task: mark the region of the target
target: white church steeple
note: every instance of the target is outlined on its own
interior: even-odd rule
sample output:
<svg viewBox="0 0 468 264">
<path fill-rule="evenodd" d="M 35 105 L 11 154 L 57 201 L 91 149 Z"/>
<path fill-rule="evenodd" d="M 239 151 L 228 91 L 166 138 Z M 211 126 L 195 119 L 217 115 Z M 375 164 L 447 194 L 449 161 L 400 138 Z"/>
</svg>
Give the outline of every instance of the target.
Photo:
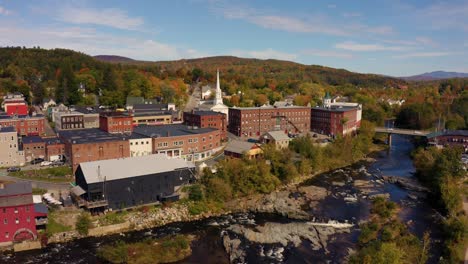
<svg viewBox="0 0 468 264">
<path fill-rule="evenodd" d="M 223 104 L 222 93 L 220 87 L 219 70 L 217 70 L 217 74 L 216 91 L 216 95 L 215 99 L 212 105 Z"/>
</svg>

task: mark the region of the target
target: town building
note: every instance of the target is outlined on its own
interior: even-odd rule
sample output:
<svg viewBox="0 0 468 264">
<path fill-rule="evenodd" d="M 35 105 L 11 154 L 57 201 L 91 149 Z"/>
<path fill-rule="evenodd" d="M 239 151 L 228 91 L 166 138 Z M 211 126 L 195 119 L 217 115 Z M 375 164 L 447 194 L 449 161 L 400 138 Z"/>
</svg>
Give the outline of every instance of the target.
<svg viewBox="0 0 468 264">
<path fill-rule="evenodd" d="M 47 115 L 50 120 L 55 123 L 55 113 L 60 112 L 66 112 L 70 109 L 68 107 L 61 103 L 57 106 L 49 106 L 47 109 Z"/>
<path fill-rule="evenodd" d="M 223 140 L 227 139 L 227 116 L 223 113 L 212 111 L 196 111 L 194 110 L 190 112 L 184 112 L 183 117 L 184 123 L 189 126 L 193 126 L 201 128 L 211 127 L 220 130 L 222 139 Z"/>
<path fill-rule="evenodd" d="M 43 115 L 33 115 L 31 116 L 26 115 L 24 116 L 16 116 L 0 115 L 0 127 L 8 127 L 10 126 L 15 127 L 16 132 L 21 136 L 32 136 L 37 135 L 41 136 L 45 134 L 45 123 L 46 121 Z"/>
<path fill-rule="evenodd" d="M 128 136 L 122 135 L 122 136 L 110 134 L 98 129 L 84 129 L 80 130 L 67 130 L 59 132 L 59 137 L 65 145 L 65 156 L 72 166 L 74 172 L 79 164 L 83 162 L 130 157 L 130 151 L 129 147 Z"/>
<path fill-rule="evenodd" d="M 99 118 L 99 128 L 104 131 L 110 133 L 122 133 L 131 134 L 133 130 L 133 117 L 120 112 L 101 112 Z"/>
<path fill-rule="evenodd" d="M 289 136 L 287 135 L 282 131 L 269 131 L 261 136 L 260 138 L 260 142 L 265 144 L 269 144 L 270 143 L 275 145 L 278 150 L 288 148 L 290 140 L 291 140 Z"/>
<path fill-rule="evenodd" d="M 244 141 L 237 140 L 233 140 L 229 142 L 224 150 L 224 154 L 226 157 L 235 158 L 240 158 L 255 159 L 261 156 L 263 152 L 259 145 L 255 143 Z"/>
<path fill-rule="evenodd" d="M 27 136 L 22 138 L 22 143 L 25 160 L 27 162 L 29 162 L 37 158 L 41 158 L 45 159 L 46 155 L 46 145 L 44 141 L 41 137 L 37 136 Z"/>
<path fill-rule="evenodd" d="M 46 160 L 51 161 L 55 161 L 64 160 L 65 156 L 65 144 L 57 137 L 53 137 L 49 138 L 45 138 L 43 139 L 45 143 L 46 150 L 45 155 L 46 153 Z"/>
<path fill-rule="evenodd" d="M 107 208 L 116 209 L 120 209 L 169 200 L 177 200 L 179 196 L 174 193 L 183 185 L 190 182 L 193 178 L 195 167 L 192 163 L 179 158 L 170 159 L 165 155 L 158 154 L 144 156 L 120 159 L 115 159 L 81 163 L 76 172 L 75 177 L 77 186 L 71 190 L 79 206 L 85 207 L 90 210 L 102 210 Z"/>
<path fill-rule="evenodd" d="M 157 126 L 143 126 L 135 127 L 134 133 L 153 138 L 153 154 L 165 154 L 170 157 L 180 157 L 190 161 L 198 161 L 207 159 L 217 152 L 221 150 L 221 131 L 214 128 L 199 128 L 176 124 L 171 125 Z"/>
<path fill-rule="evenodd" d="M 277 107 L 271 106 L 263 106 L 261 107 L 234 107 L 229 109 L 229 132 L 242 138 L 258 138 L 263 134 L 270 131 L 280 130 L 287 134 L 294 134 L 305 133 L 310 130 L 310 107 L 294 106 Z"/>
<path fill-rule="evenodd" d="M 316 106 L 311 109 L 311 131 L 322 134 L 334 136 L 343 136 L 355 132 L 360 127 L 362 115 L 362 106 L 356 103 L 338 102 L 333 102 L 328 92 L 323 101 L 323 106 Z"/>
<path fill-rule="evenodd" d="M 6 115 L 12 116 L 16 115 L 17 116 L 28 115 L 28 105 L 22 93 L 16 92 L 14 93 L 10 93 L 3 97 L 3 101 L 1 105 L 3 110 L 8 114 Z"/>
<path fill-rule="evenodd" d="M 449 147 L 458 146 L 463 148 L 464 152 L 468 152 L 468 130 L 447 130 L 441 131 L 431 133 L 427 135 L 428 144 L 440 147 Z"/>
<path fill-rule="evenodd" d="M 26 240 L 33 240 L 37 238 L 37 235 L 35 219 L 35 213 L 33 200 L 31 183 L 27 182 L 16 182 L 18 183 L 0 184 L 0 245 L 10 245 L 14 242 L 20 242 Z"/>
<path fill-rule="evenodd" d="M 126 100 L 126 109 L 128 110 L 132 110 L 136 109 L 141 108 L 142 105 L 152 105 L 151 109 L 156 110 L 176 111 L 176 107 L 174 103 L 161 103 L 156 99 L 146 99 L 142 97 L 133 97 L 129 96 Z"/>
<path fill-rule="evenodd" d="M 99 128 L 100 125 L 99 120 L 100 120 L 99 115 L 99 109 L 94 107 L 88 106 L 79 106 L 74 108 L 75 111 L 82 114 L 83 116 L 83 122 L 84 128 Z"/>
<path fill-rule="evenodd" d="M 56 103 L 54 99 L 48 98 L 44 98 L 42 104 L 42 108 L 43 110 L 47 110 L 49 107 L 56 106 Z"/>
<path fill-rule="evenodd" d="M 229 113 L 229 108 L 223 103 L 222 92 L 220 86 L 219 71 L 217 71 L 217 79 L 216 86 L 215 99 L 211 101 L 200 101 L 200 103 L 197 110 L 206 111 L 210 110 L 213 111 L 222 113 L 226 115 L 227 119 L 228 120 L 229 120 L 228 111 Z"/>
<path fill-rule="evenodd" d="M 23 151 L 20 151 L 17 132 L 13 127 L 0 127 L 0 167 L 22 166 L 25 162 L 24 154 Z"/>
<path fill-rule="evenodd" d="M 54 113 L 55 127 L 56 130 L 66 130 L 79 129 L 83 129 L 84 127 L 84 117 L 82 113 L 74 111 L 67 111 L 63 112 L 58 112 Z"/>
<path fill-rule="evenodd" d="M 151 137 L 135 133 L 132 133 L 129 138 L 130 152 L 130 157 L 133 157 L 151 155 L 153 152 L 153 141 Z"/>
<path fill-rule="evenodd" d="M 173 115 L 171 112 L 162 110 L 157 110 L 159 111 L 147 112 L 131 112 L 127 115 L 132 117 L 134 126 L 143 125 L 161 125 L 172 124 L 173 122 Z"/>
<path fill-rule="evenodd" d="M 205 85 L 201 87 L 201 99 L 206 101 L 209 100 L 210 100 L 212 93 L 213 95 L 212 91 L 212 87 L 209 85 Z"/>
</svg>

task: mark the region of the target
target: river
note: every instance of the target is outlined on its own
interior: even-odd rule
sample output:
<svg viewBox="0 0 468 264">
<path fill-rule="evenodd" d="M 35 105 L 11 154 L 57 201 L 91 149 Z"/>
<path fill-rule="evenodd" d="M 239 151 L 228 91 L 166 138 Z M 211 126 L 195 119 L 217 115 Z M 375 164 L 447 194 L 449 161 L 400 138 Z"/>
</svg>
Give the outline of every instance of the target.
<svg viewBox="0 0 468 264">
<path fill-rule="evenodd" d="M 283 245 L 279 243 L 263 244 L 251 242 L 240 235 L 228 231 L 235 225 L 254 229 L 267 223 L 283 225 L 302 222 L 270 214 L 235 214 L 192 222 L 175 223 L 149 230 L 126 233 L 97 238 L 86 238 L 67 243 L 50 245 L 45 249 L 0 256 L 0 263 L 106 263 L 96 257 L 96 250 L 102 245 L 121 240 L 128 242 L 137 241 L 150 237 L 162 237 L 173 234 L 193 234 L 198 238 L 192 244 L 192 255 L 178 263 L 230 263 L 229 256 L 223 247 L 223 236 L 240 239 L 239 251 L 243 253 L 243 257 L 233 262 L 260 263 L 342 263 L 350 249 L 354 249 L 359 235 L 358 224 L 369 216 L 370 196 L 377 194 L 388 193 L 390 198 L 401 205 L 400 217 L 419 238 L 426 231 L 430 231 L 432 240 L 430 262 L 435 263 L 440 255 L 440 227 L 436 220 L 436 213 L 423 198 L 415 199 L 408 196 L 410 192 L 392 184 L 382 182 L 379 177 L 383 175 L 413 177 L 414 169 L 410 156 L 413 145 L 409 137 L 395 135 L 391 150 L 374 153 L 375 162 L 369 163 L 362 162 L 345 168 L 322 174 L 302 184 L 305 185 L 314 185 L 326 188 L 329 194 L 315 206 L 303 208 L 318 222 L 333 220 L 355 224 L 348 232 L 330 235 L 326 241 L 326 245 L 321 244 L 321 248 L 314 247 L 310 240 L 302 239 L 300 243 Z"/>
</svg>

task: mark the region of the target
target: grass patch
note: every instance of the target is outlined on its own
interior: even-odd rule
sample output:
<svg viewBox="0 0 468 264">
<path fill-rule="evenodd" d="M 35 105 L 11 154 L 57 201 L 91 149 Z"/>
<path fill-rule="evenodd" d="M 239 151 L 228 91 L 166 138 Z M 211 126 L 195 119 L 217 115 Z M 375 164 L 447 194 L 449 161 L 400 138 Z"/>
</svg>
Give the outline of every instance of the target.
<svg viewBox="0 0 468 264">
<path fill-rule="evenodd" d="M 69 231 L 73 230 L 72 229 L 72 227 L 61 224 L 56 221 L 54 216 L 56 215 L 54 214 L 53 213 L 48 215 L 48 222 L 46 226 L 46 232 L 48 237 L 52 236 L 53 234 L 58 233 Z"/>
<path fill-rule="evenodd" d="M 138 263 L 169 263 L 178 261 L 184 259 L 191 254 L 190 242 L 194 239 L 192 236 L 178 235 L 159 239 L 147 239 L 143 241 L 134 243 L 126 243 L 122 241 L 118 241 L 112 244 L 103 246 L 97 250 L 98 257 L 112 263 L 127 263 L 131 264 Z"/>
<path fill-rule="evenodd" d="M 25 179 L 31 180 L 35 180 L 51 182 L 70 182 L 73 177 L 72 168 L 67 166 L 63 166 L 59 167 L 44 168 L 35 170 L 29 170 L 14 172 L 9 172 L 9 176 Z"/>
<path fill-rule="evenodd" d="M 42 195 L 48 192 L 47 191 L 46 189 L 38 188 L 32 188 L 32 194 L 35 195 Z"/>
<path fill-rule="evenodd" d="M 108 225 L 119 224 L 125 222 L 125 217 L 128 213 L 125 211 L 121 211 L 123 212 L 109 212 L 104 215 L 100 216 L 98 219 L 99 224 L 102 226 Z"/>
</svg>

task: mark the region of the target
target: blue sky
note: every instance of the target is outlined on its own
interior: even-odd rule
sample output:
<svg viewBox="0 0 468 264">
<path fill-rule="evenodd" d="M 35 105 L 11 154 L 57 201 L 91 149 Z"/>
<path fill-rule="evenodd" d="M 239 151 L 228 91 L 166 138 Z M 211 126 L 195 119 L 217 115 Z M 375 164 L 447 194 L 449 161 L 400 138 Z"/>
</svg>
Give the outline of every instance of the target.
<svg viewBox="0 0 468 264">
<path fill-rule="evenodd" d="M 400 76 L 406 76 L 436 70 L 468 72 L 468 1 L 403 1 L 397 0 L 361 1 L 289 1 L 271 0 L 245 1 L 205 0 L 143 1 L 83 1 L 61 1 L 55 0 L 33 1 L 0 0 L 0 46 L 39 46 L 43 48 L 66 48 L 84 52 L 91 55 L 112 54 L 143 60 L 167 60 L 222 55 L 230 55 L 265 59 L 270 58 L 289 60 L 305 64 L 314 64 L 347 69 L 352 71 Z"/>
</svg>

